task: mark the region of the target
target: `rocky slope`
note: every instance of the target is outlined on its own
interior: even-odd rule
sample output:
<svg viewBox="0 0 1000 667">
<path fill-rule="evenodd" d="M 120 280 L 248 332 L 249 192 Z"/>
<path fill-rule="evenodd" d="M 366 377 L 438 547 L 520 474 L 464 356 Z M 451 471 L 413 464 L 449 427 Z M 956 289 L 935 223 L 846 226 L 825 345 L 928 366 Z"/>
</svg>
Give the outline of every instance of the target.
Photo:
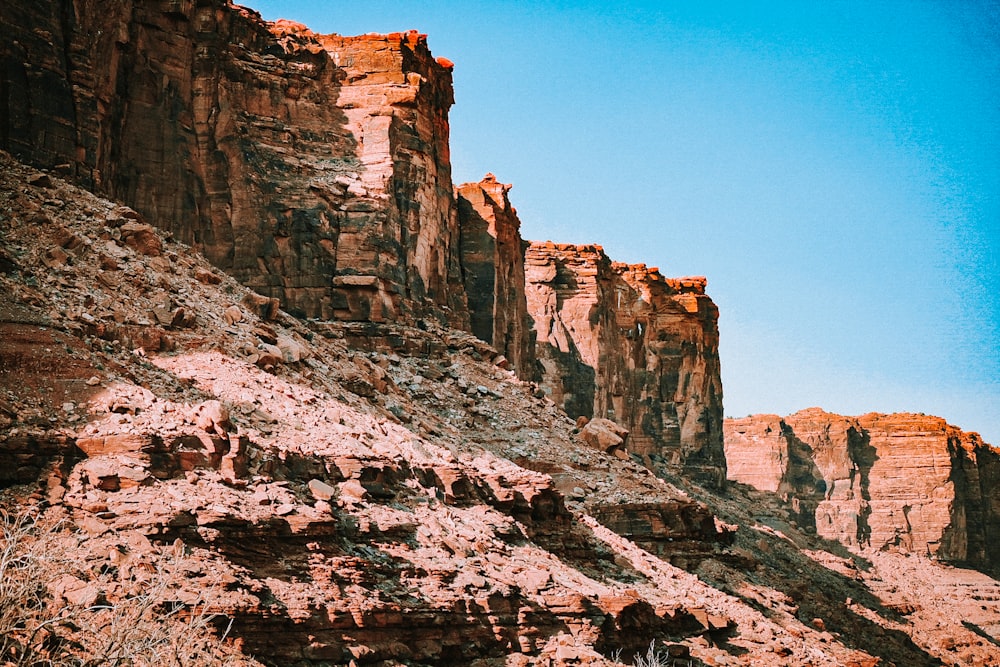
<svg viewBox="0 0 1000 667">
<path fill-rule="evenodd" d="M 398 326 L 363 351 L 346 347 L 358 331 L 352 323 L 304 325 L 212 268 L 191 249 L 154 231 L 132 210 L 100 199 L 0 156 L 0 294 L 1 451 L 5 459 L 5 508 L 30 507 L 63 526 L 77 559 L 47 590 L 71 600 L 122 599 L 137 573 L 181 549 L 185 573 L 170 599 L 201 605 L 232 620 L 229 646 L 267 664 L 606 664 L 619 648 L 625 660 L 655 640 L 666 640 L 706 664 L 992 664 L 1000 587 L 988 578 L 890 554 L 837 554 L 789 524 L 783 508 L 737 488 L 729 499 L 663 479 L 590 443 L 561 409 L 491 361 L 497 351 L 461 330 Z M 935 605 L 967 603 L 970 590 L 985 606 L 965 609 L 962 621 L 941 617 Z"/>
<path fill-rule="evenodd" d="M 506 195 L 509 188 L 491 179 L 452 190 L 447 114 L 453 100 L 450 62 L 430 56 L 425 37 L 414 32 L 354 37 L 319 35 L 286 20 L 268 24 L 252 11 L 224 2 L 43 1 L 5 3 L 0 13 L 0 145 L 31 164 L 51 168 L 134 208 L 150 223 L 202 252 L 214 264 L 294 315 L 320 319 L 379 323 L 427 319 L 472 331 L 503 353 L 521 378 L 542 380 L 572 415 L 610 416 L 631 431 L 630 448 L 655 469 L 685 470 L 717 485 L 725 481 L 721 434 L 721 397 L 714 309 L 701 283 L 669 283 L 657 274 L 621 267 L 607 276 L 616 285 L 592 294 L 597 310 L 628 322 L 579 329 L 577 346 L 591 347 L 581 356 L 551 343 L 550 312 L 534 311 L 536 334 L 526 311 L 524 257 L 517 216 Z M 534 356 L 533 334 L 543 340 L 541 371 Z M 558 318 L 572 319 L 572 302 Z"/>
<path fill-rule="evenodd" d="M 796 459 L 767 492 L 737 485 L 725 490 L 717 314 L 700 278 L 668 279 L 649 267 L 612 263 L 597 246 L 530 245 L 525 258 L 506 186 L 491 179 L 452 190 L 447 140 L 451 63 L 433 59 L 419 34 L 320 36 L 289 22 L 265 23 L 253 12 L 224 2 L 43 0 L 0 4 L 0 145 L 49 170 L 42 174 L 0 154 L 0 510 L 38 515 L 60 546 L 48 569 L 31 575 L 33 600 L 81 620 L 92 606 L 122 610 L 160 580 L 162 620 L 213 619 L 220 635 L 230 628 L 216 655 L 273 665 L 570 665 L 629 661 L 653 642 L 707 665 L 997 665 L 1000 584 L 985 575 L 878 546 L 849 512 L 917 552 L 947 504 L 952 522 L 936 554 L 990 554 L 997 534 L 970 528 L 990 523 L 996 469 L 988 449 L 946 427 L 952 484 L 968 489 L 960 512 L 947 503 L 936 427 L 913 425 L 931 486 L 914 485 L 877 465 L 909 458 L 877 443 L 901 440 L 891 418 L 860 419 L 825 437 L 838 444 L 867 429 L 845 462 L 833 444 L 811 465 L 802 442 L 786 444 L 780 460 Z M 38 650 L 87 653 L 83 622 L 47 625 Z M 849 552 L 809 524 L 813 504 L 856 538 Z M 14 658 L 30 625 L 18 621 L 0 634 L 0 663 Z M 878 514 L 852 492 L 895 498 Z M 845 469 L 857 465 L 858 487 L 843 484 Z M 762 485 L 776 473 L 759 465 L 753 474 Z M 86 188 L 109 194 L 125 203 L 95 198 Z"/>
<path fill-rule="evenodd" d="M 793 508 L 801 525 L 828 539 L 837 540 L 850 547 L 869 546 L 878 549 L 898 549 L 993 570 L 1000 557 L 1000 452 L 984 443 L 976 433 L 966 433 L 936 417 L 911 414 L 869 414 L 858 417 L 844 417 L 813 408 L 782 418 L 769 414 L 725 421 L 726 449 L 730 479 L 781 495 Z"/>
<path fill-rule="evenodd" d="M 611 262 L 600 246 L 534 242 L 526 250 L 527 304 L 537 338 L 536 353 L 542 367 L 540 385 L 571 416 L 610 418 L 629 430 L 627 447 L 655 471 L 681 473 L 707 484 L 721 488 L 726 478 L 722 436 L 722 392 L 718 348 L 718 310 L 705 293 L 705 278 L 665 279 L 656 268 Z"/>
</svg>

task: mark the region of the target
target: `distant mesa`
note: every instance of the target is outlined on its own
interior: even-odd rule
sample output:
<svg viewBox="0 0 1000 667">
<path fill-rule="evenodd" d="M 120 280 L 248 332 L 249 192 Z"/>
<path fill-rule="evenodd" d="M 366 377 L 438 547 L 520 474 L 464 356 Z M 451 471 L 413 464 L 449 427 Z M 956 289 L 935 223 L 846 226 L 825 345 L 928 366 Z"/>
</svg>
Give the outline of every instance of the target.
<svg viewBox="0 0 1000 667">
<path fill-rule="evenodd" d="M 940 418 L 918 414 L 869 414 L 849 418 L 812 407 L 785 417 L 761 415 L 725 420 L 725 448 L 729 478 L 778 495 L 787 503 L 798 525 L 853 548 L 894 549 L 990 569 L 1000 558 L 1000 451 L 983 442 L 978 434 L 965 432 Z"/>
</svg>

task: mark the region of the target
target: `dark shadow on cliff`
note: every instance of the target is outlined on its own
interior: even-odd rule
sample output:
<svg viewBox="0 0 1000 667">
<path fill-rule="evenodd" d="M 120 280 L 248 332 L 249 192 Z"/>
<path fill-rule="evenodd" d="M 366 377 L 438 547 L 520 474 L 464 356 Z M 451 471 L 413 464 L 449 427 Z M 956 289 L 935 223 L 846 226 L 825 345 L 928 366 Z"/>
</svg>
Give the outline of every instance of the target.
<svg viewBox="0 0 1000 667">
<path fill-rule="evenodd" d="M 337 248 L 342 227 L 369 223 L 371 213 L 347 210 L 347 200 L 356 200 L 335 177 L 357 180 L 365 170 L 346 113 L 338 104 L 346 72 L 308 37 L 291 34 L 278 38 L 254 15 L 217 0 L 195 3 L 79 2 L 57 1 L 5 5 L 0 44 L 0 146 L 36 166 L 52 169 L 101 194 L 129 205 L 155 225 L 202 252 L 213 263 L 263 295 L 280 299 L 285 310 L 297 315 L 330 317 L 334 307 L 347 307 L 347 297 L 331 285 L 337 270 Z"/>
<path fill-rule="evenodd" d="M 980 446 L 971 451 L 967 450 L 959 438 L 950 436 L 948 445 L 952 462 L 949 480 L 953 485 L 956 497 L 951 512 L 951 523 L 942 534 L 940 550 L 954 554 L 965 554 L 965 558 L 955 558 L 951 562 L 956 565 L 980 571 L 994 578 L 1000 578 L 1000 509 L 994 507 L 995 501 L 990 496 L 990 490 L 1000 488 L 1000 450 L 987 446 Z"/>
<path fill-rule="evenodd" d="M 856 465 L 856 470 L 852 472 L 852 483 L 856 474 L 858 480 L 861 497 L 864 502 L 858 516 L 858 524 L 856 538 L 857 544 L 864 546 L 871 546 L 871 528 L 868 520 L 871 513 L 870 473 L 875 463 L 878 459 L 877 450 L 871 443 L 870 435 L 867 431 L 859 432 L 852 428 L 849 433 L 848 444 L 848 450 L 849 454 Z"/>
<path fill-rule="evenodd" d="M 575 419 L 581 416 L 593 418 L 597 383 L 597 369 L 585 363 L 571 335 L 567 331 L 563 337 L 568 347 L 565 351 L 546 341 L 552 338 L 553 331 L 539 332 L 539 324 L 528 314 L 536 338 L 535 349 L 537 368 L 534 375 L 540 378 L 557 378 L 564 392 L 561 406 L 569 416 Z M 559 291 L 576 291 L 579 286 L 574 272 L 566 267 L 565 261 L 553 256 L 556 272 L 548 284 L 552 289 L 556 299 L 551 326 L 566 328 L 558 314 L 562 311 L 562 298 Z"/>
<path fill-rule="evenodd" d="M 468 301 L 472 333 L 485 342 L 494 344 L 493 337 L 496 278 L 497 268 L 494 263 L 496 238 L 488 232 L 490 225 L 463 196 L 457 196 L 457 204 L 461 221 L 460 230 L 460 246 L 463 258 L 461 266 L 463 280 Z"/>
<path fill-rule="evenodd" d="M 569 351 L 563 351 L 546 342 L 536 342 L 536 353 L 540 359 L 537 363 L 544 365 L 542 358 L 549 359 L 558 370 L 557 375 L 564 392 L 564 402 L 561 406 L 571 418 L 583 416 L 589 418 L 593 417 L 596 388 L 596 369 L 584 363 L 574 343 L 569 339 Z M 551 375 L 538 371 L 537 376 L 544 377 Z"/>
</svg>

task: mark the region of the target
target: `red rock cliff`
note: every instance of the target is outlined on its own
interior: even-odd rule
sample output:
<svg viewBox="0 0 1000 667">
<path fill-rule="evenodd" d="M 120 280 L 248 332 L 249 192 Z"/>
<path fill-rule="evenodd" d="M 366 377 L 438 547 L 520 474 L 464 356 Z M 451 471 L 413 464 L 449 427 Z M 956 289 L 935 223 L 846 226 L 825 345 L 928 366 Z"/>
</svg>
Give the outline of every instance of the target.
<svg viewBox="0 0 1000 667">
<path fill-rule="evenodd" d="M 642 266 L 615 265 L 592 246 L 533 246 L 532 272 L 525 281 L 518 219 L 506 196 L 508 187 L 489 179 L 461 190 L 464 230 L 460 235 L 457 200 L 451 182 L 447 113 L 453 101 L 450 63 L 433 59 L 424 37 L 415 32 L 355 37 L 319 35 L 291 22 L 266 23 L 254 12 L 220 0 L 111 1 L 17 0 L 0 8 L 0 145 L 36 164 L 54 168 L 139 210 L 148 220 L 202 251 L 213 262 L 259 293 L 279 299 L 286 310 L 298 316 L 376 322 L 434 316 L 453 326 L 469 329 L 468 292 L 476 333 L 504 354 L 524 379 L 537 373 L 526 316 L 525 290 L 532 296 L 547 390 L 573 415 L 609 416 L 631 430 L 630 449 L 652 466 L 691 474 L 717 485 L 724 481 L 716 311 L 700 280 L 670 281 Z"/>
<path fill-rule="evenodd" d="M 461 184 L 456 190 L 461 232 L 461 262 L 473 333 L 483 340 L 490 343 L 507 358 L 520 378 L 532 379 L 535 373 L 534 344 L 525 296 L 524 249 L 520 233 L 520 221 L 507 196 L 511 186 L 499 183 L 494 175 L 489 174 L 478 183 Z"/>
<path fill-rule="evenodd" d="M 981 567 L 995 563 L 1000 551 L 1000 454 L 973 433 L 966 433 L 936 417 L 911 414 L 868 414 L 857 418 L 840 416 L 813 407 L 783 418 L 770 414 L 725 421 L 725 443 L 729 479 L 781 494 L 790 503 L 798 521 L 821 535 L 853 547 L 893 548 L 935 556 L 944 560 L 968 562 Z"/>
<path fill-rule="evenodd" d="M 533 243 L 526 250 L 527 300 L 537 337 L 536 352 L 543 370 L 542 387 L 572 416 L 607 417 L 629 429 L 628 448 L 654 469 L 686 474 L 704 483 L 720 487 L 726 478 L 722 436 L 722 394 L 718 349 L 718 311 L 704 290 L 705 278 L 666 279 L 654 268 L 610 262 L 600 246 Z"/>
<path fill-rule="evenodd" d="M 450 63 L 439 64 L 430 54 L 424 36 L 413 33 L 357 37 L 321 36 L 289 22 L 266 24 L 256 13 L 222 1 L 111 2 L 42 0 L 38 2 L 6 2 L 0 10 L 0 146 L 36 164 L 55 168 L 138 209 L 152 222 L 200 249 L 210 260 L 262 294 L 280 298 L 285 309 L 306 316 L 374 321 L 433 312 L 460 326 L 466 323 L 458 256 L 458 228 L 451 183 L 447 115 L 453 100 Z"/>
</svg>

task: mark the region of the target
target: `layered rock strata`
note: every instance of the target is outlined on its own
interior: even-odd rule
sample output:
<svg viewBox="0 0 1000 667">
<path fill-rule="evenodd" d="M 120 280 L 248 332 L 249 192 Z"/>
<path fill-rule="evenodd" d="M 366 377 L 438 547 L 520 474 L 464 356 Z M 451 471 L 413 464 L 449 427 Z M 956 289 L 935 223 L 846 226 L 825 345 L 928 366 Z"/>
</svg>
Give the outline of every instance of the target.
<svg viewBox="0 0 1000 667">
<path fill-rule="evenodd" d="M 289 312 L 311 317 L 377 321 L 430 313 L 460 327 L 466 323 L 458 256 L 458 230 L 450 172 L 448 110 L 453 101 L 451 63 L 433 59 L 424 36 L 415 32 L 355 37 L 316 34 L 292 22 L 265 23 L 255 12 L 224 2 L 45 1 L 5 3 L 0 12 L 0 146 L 37 165 L 55 168 L 137 209 L 151 222 L 202 251 L 212 261 L 261 294 L 279 298 Z"/>
<path fill-rule="evenodd" d="M 684 474 L 710 486 L 722 486 L 726 478 L 722 436 L 722 392 L 718 351 L 718 309 L 705 293 L 705 278 L 665 279 L 656 268 L 611 262 L 600 246 L 533 242 L 525 252 L 527 307 L 533 320 L 542 388 L 572 416 L 609 418 L 629 430 L 628 449 L 655 470 Z"/>
<path fill-rule="evenodd" d="M 524 380 L 538 377 L 525 291 L 544 291 L 545 276 L 525 277 L 519 222 L 507 196 L 509 187 L 491 178 L 452 191 L 447 114 L 453 99 L 450 62 L 432 58 L 424 36 L 414 32 L 354 37 L 319 35 L 291 22 L 265 23 L 256 13 L 220 0 L 205 2 L 7 2 L 0 13 L 0 145 L 34 163 L 54 169 L 132 206 L 148 221 L 202 251 L 210 261 L 294 315 L 377 324 L 431 318 L 468 329 L 492 344 Z M 601 267 L 591 295 L 559 302 L 549 314 L 540 295 L 536 329 L 548 345 L 541 355 L 546 390 L 572 414 L 610 416 L 632 431 L 631 448 L 651 465 L 692 473 L 715 484 L 724 480 L 719 424 L 721 409 L 714 308 L 699 281 L 671 282 L 642 267 L 611 265 L 601 252 L 598 260 L 581 259 L 580 271 Z M 600 303 L 593 326 L 575 311 L 589 299 Z M 572 272 L 576 259 L 558 259 Z M 557 330 L 568 322 L 569 339 Z"/>
<path fill-rule="evenodd" d="M 788 501 L 798 522 L 822 536 L 855 548 L 898 549 L 988 568 L 1000 558 L 1000 453 L 982 441 L 978 434 L 965 432 L 936 417 L 912 414 L 867 414 L 860 417 L 844 417 L 813 408 L 783 418 L 770 414 L 725 421 L 725 444 L 729 479 L 779 494 Z"/>
<path fill-rule="evenodd" d="M 462 184 L 456 190 L 461 233 L 461 263 L 473 334 L 490 343 L 506 357 L 519 377 L 532 380 L 534 374 L 534 342 L 525 294 L 524 248 L 520 233 L 520 221 L 508 198 L 508 193 L 512 186 L 498 182 L 494 174 L 489 174 L 479 182 Z"/>
<path fill-rule="evenodd" d="M 0 241 L 0 505 L 6 513 L 15 492 L 51 506 L 68 531 L 76 570 L 68 582 L 114 601 L 130 589 L 129 571 L 139 567 L 147 584 L 156 561 L 142 560 L 166 544 L 191 565 L 168 607 L 182 617 L 191 610 L 224 615 L 230 641 L 268 665 L 407 664 L 515 664 L 611 664 L 604 656 L 642 651 L 650 639 L 698 637 L 705 629 L 697 614 L 723 603 L 715 592 L 664 562 L 634 566 L 617 560 L 612 547 L 620 538 L 589 518 L 589 503 L 607 505 L 601 519 L 620 531 L 655 526 L 664 558 L 703 559 L 720 538 L 706 507 L 637 465 L 585 446 L 561 410 L 484 357 L 490 347 L 470 334 L 424 322 L 422 328 L 395 323 L 396 348 L 363 352 L 346 346 L 357 323 L 305 323 L 268 307 L 189 248 L 140 222 L 135 211 L 95 198 L 59 180 L 28 171 L 0 151 L 0 210 L 11 212 Z M 93 601 L 65 612 L 90 614 Z M 515 457 L 555 475 L 518 465 Z"/>
</svg>

